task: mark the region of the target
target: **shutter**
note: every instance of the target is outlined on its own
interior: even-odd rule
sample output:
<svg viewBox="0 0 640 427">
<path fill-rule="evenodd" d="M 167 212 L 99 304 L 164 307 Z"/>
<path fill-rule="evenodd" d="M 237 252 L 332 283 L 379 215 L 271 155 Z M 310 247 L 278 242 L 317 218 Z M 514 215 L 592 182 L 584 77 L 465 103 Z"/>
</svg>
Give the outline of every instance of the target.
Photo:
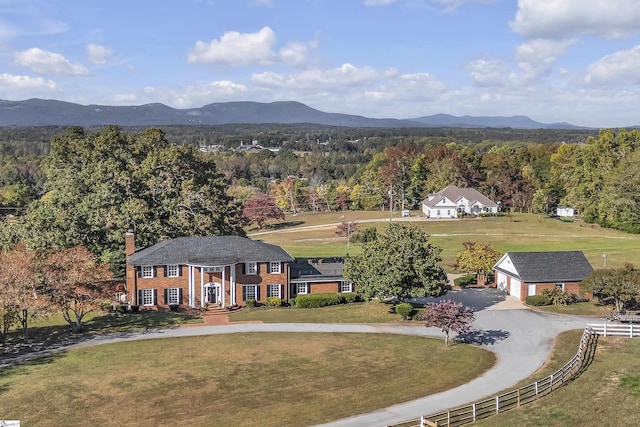
<svg viewBox="0 0 640 427">
<path fill-rule="evenodd" d="M 138 296 L 137 303 L 138 305 L 142 305 L 143 293 L 143 291 L 142 290 L 138 290 Z"/>
<path fill-rule="evenodd" d="M 168 305 L 168 290 L 166 287 L 164 290 L 164 304 Z M 166 272 L 166 267 L 165 270 Z"/>
<path fill-rule="evenodd" d="M 178 288 L 178 304 L 182 304 L 183 302 L 183 292 L 182 288 Z"/>
<path fill-rule="evenodd" d="M 243 275 L 246 274 L 246 264 L 247 266 L 246 262 L 244 263 L 242 263 L 242 273 Z"/>
<path fill-rule="evenodd" d="M 181 277 L 182 275 L 182 265 L 178 265 L 178 276 Z"/>
<path fill-rule="evenodd" d="M 282 284 L 280 284 L 280 297 L 283 301 L 285 298 L 284 285 Z"/>
<path fill-rule="evenodd" d="M 168 277 L 168 266 L 166 265 L 164 265 L 163 268 L 164 273 L 163 274 L 165 278 Z M 164 294 L 166 295 L 166 293 Z M 166 298 L 166 296 L 164 297 Z"/>
<path fill-rule="evenodd" d="M 153 289 L 153 304 L 156 305 L 158 304 L 157 297 L 157 290 L 155 289 Z"/>
<path fill-rule="evenodd" d="M 246 293 L 247 293 L 246 290 L 247 286 L 245 285 L 243 285 L 242 288 L 242 300 L 245 301 L 247 300 Z"/>
<path fill-rule="evenodd" d="M 142 278 L 142 269 L 139 265 L 138 267 L 135 267 L 137 272 L 137 276 L 138 278 Z"/>
<path fill-rule="evenodd" d="M 260 285 L 256 285 L 256 301 L 259 301 L 261 298 L 260 289 Z"/>
</svg>

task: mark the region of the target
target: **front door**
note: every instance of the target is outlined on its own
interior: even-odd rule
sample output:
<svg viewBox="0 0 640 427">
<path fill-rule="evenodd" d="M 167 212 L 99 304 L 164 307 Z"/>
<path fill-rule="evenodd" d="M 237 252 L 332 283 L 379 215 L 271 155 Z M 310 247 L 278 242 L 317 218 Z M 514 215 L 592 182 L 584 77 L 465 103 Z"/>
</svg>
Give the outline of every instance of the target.
<svg viewBox="0 0 640 427">
<path fill-rule="evenodd" d="M 215 283 L 205 284 L 205 302 L 212 304 L 221 303 L 221 298 L 220 294 L 221 292 L 221 288 L 220 284 Z"/>
</svg>

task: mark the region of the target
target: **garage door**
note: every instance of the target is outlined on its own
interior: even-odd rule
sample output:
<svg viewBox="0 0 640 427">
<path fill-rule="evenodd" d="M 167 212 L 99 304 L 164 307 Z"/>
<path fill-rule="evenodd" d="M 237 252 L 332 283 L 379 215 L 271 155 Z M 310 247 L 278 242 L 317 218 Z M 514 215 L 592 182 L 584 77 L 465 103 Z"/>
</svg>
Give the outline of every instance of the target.
<svg viewBox="0 0 640 427">
<path fill-rule="evenodd" d="M 507 290 L 507 278 L 506 274 L 499 272 L 497 272 L 497 288 L 502 291 L 506 292 Z"/>
<path fill-rule="evenodd" d="M 521 281 L 516 279 L 512 277 L 511 279 L 510 286 L 510 294 L 515 297 L 519 299 L 521 298 Z"/>
</svg>

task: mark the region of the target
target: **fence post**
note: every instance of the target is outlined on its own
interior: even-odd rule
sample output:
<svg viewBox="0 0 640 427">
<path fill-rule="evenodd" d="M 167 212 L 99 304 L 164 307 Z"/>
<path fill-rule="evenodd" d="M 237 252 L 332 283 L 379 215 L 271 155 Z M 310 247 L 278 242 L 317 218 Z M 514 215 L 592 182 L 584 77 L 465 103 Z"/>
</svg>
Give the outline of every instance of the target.
<svg viewBox="0 0 640 427">
<path fill-rule="evenodd" d="M 476 420 L 476 403 L 473 403 L 472 408 L 473 421 L 475 422 Z"/>
<path fill-rule="evenodd" d="M 550 391 L 553 391 L 553 374 L 551 374 L 550 377 Z"/>
<path fill-rule="evenodd" d="M 451 422 L 450 417 L 450 411 L 447 411 L 447 426 L 450 427 L 451 423 L 449 422 Z"/>
<path fill-rule="evenodd" d="M 607 322 L 604 323 L 603 333 L 604 337 L 607 337 Z"/>
<path fill-rule="evenodd" d="M 534 383 L 535 387 L 535 394 L 537 397 L 538 393 L 538 381 L 537 381 Z"/>
<path fill-rule="evenodd" d="M 420 427 L 424 427 L 426 426 L 425 421 L 425 420 L 424 416 L 421 416 L 420 425 Z"/>
<path fill-rule="evenodd" d="M 630 323 L 630 336 L 629 334 L 630 338 L 633 338 L 633 323 Z"/>
<path fill-rule="evenodd" d="M 496 396 L 496 414 L 499 414 L 499 396 Z"/>
<path fill-rule="evenodd" d="M 518 388 L 517 393 L 517 406 L 520 406 L 520 388 Z"/>
</svg>

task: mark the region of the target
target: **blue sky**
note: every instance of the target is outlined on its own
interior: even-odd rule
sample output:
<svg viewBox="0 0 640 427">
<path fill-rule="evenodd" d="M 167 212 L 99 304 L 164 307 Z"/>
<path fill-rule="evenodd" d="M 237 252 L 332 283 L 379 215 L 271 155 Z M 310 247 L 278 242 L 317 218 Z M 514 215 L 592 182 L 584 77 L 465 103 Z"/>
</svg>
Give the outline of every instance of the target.
<svg viewBox="0 0 640 427">
<path fill-rule="evenodd" d="M 83 104 L 136 105 L 158 102 L 177 108 L 199 107 L 214 102 L 295 100 L 324 111 L 379 117 L 407 118 L 442 113 L 457 115 L 525 115 L 545 123 L 565 121 L 591 127 L 620 127 L 640 124 L 640 0 L 159 0 L 0 0 L 0 99 L 19 100 L 34 98 L 58 99 Z"/>
</svg>

